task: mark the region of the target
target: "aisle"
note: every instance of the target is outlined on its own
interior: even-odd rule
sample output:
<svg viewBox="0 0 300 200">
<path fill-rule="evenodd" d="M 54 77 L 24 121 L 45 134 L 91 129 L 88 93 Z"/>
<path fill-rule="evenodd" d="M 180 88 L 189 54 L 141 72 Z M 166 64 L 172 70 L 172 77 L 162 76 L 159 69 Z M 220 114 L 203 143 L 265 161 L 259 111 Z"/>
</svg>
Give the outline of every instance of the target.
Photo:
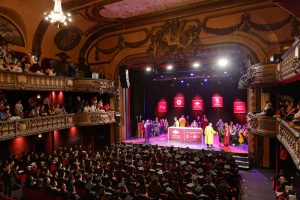
<svg viewBox="0 0 300 200">
<path fill-rule="evenodd" d="M 266 170 L 254 169 L 253 170 L 245 171 L 240 171 L 239 173 L 241 177 L 241 199 L 244 200 L 274 200 L 276 196 L 275 192 L 272 187 L 271 175 L 276 172 L 274 172 L 270 170 Z"/>
</svg>

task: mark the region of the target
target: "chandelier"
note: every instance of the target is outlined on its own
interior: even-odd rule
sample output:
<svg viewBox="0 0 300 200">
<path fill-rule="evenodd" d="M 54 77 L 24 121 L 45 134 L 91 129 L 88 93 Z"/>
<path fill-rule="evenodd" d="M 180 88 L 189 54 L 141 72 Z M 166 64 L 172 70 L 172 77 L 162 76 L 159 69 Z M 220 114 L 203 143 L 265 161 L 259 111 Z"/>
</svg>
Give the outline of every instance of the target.
<svg viewBox="0 0 300 200">
<path fill-rule="evenodd" d="M 67 25 L 67 22 L 71 22 L 72 21 L 70 13 L 64 13 L 62 9 L 61 0 L 53 0 L 54 2 L 54 9 L 51 11 L 45 12 L 44 14 L 45 20 L 50 22 L 51 23 L 57 24 L 59 28 L 62 25 Z"/>
</svg>

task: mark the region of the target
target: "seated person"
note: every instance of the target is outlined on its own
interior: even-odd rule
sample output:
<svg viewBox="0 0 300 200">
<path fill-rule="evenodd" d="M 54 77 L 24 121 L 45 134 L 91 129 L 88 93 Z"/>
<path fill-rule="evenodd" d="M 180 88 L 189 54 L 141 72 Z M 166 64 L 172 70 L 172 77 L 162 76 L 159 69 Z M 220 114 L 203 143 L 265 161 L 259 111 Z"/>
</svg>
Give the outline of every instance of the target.
<svg viewBox="0 0 300 200">
<path fill-rule="evenodd" d="M 21 62 L 19 62 L 21 61 L 17 62 L 17 64 L 11 64 L 9 67 L 9 71 L 16 72 L 23 72 L 22 65 L 21 67 Z"/>
<path fill-rule="evenodd" d="M 197 128 L 198 126 L 198 122 L 197 124 L 196 120 L 194 120 L 191 125 L 191 127 Z"/>
<path fill-rule="evenodd" d="M 24 115 L 23 108 L 24 110 L 21 100 L 18 100 L 16 104 L 15 105 L 15 114 L 21 118 L 24 118 Z"/>
<path fill-rule="evenodd" d="M 48 68 L 47 70 L 46 68 L 45 74 L 49 76 L 56 76 L 56 71 L 55 73 L 53 68 Z"/>
<path fill-rule="evenodd" d="M 104 105 L 103 108 L 106 112 L 107 111 L 111 108 L 110 107 L 108 103 Z"/>
<path fill-rule="evenodd" d="M 287 100 L 285 102 L 286 108 L 287 109 L 283 110 L 283 116 L 284 120 L 291 121 L 293 119 L 296 109 L 293 105 L 293 103 L 291 101 Z"/>
<path fill-rule="evenodd" d="M 29 114 L 29 117 L 34 117 L 32 118 L 36 117 L 39 117 L 40 115 L 40 106 L 38 105 L 36 106 L 34 106 L 36 107 L 32 109 Z"/>
<path fill-rule="evenodd" d="M 297 104 L 297 110 L 298 110 L 295 114 L 293 118 L 292 123 L 295 125 L 300 125 L 300 100 Z"/>
</svg>

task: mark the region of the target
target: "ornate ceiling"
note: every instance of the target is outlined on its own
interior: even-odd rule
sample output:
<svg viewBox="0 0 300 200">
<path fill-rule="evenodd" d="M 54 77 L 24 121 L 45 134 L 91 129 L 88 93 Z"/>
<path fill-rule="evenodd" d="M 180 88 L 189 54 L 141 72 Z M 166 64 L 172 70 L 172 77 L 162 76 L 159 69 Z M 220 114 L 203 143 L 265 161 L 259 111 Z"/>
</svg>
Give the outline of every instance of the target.
<svg viewBox="0 0 300 200">
<path fill-rule="evenodd" d="M 152 1 L 146 0 L 123 0 L 121 1 L 110 4 L 105 5 L 104 8 L 99 11 L 102 16 L 108 18 L 121 18 L 123 19 L 141 15 L 157 12 L 170 9 L 173 9 L 191 4 L 206 1 L 208 0 L 150 0 Z"/>
</svg>

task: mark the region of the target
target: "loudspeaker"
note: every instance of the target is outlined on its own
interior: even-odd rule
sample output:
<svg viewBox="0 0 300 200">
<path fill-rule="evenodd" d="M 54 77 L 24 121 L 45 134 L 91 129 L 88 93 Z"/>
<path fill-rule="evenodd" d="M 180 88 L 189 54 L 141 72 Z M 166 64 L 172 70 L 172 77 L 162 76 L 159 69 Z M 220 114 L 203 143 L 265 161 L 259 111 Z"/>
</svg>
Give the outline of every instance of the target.
<svg viewBox="0 0 300 200">
<path fill-rule="evenodd" d="M 129 88 L 130 86 L 129 75 L 129 71 L 127 66 L 126 65 L 122 65 L 120 66 L 119 67 L 119 71 L 121 86 L 123 88 Z"/>
</svg>

